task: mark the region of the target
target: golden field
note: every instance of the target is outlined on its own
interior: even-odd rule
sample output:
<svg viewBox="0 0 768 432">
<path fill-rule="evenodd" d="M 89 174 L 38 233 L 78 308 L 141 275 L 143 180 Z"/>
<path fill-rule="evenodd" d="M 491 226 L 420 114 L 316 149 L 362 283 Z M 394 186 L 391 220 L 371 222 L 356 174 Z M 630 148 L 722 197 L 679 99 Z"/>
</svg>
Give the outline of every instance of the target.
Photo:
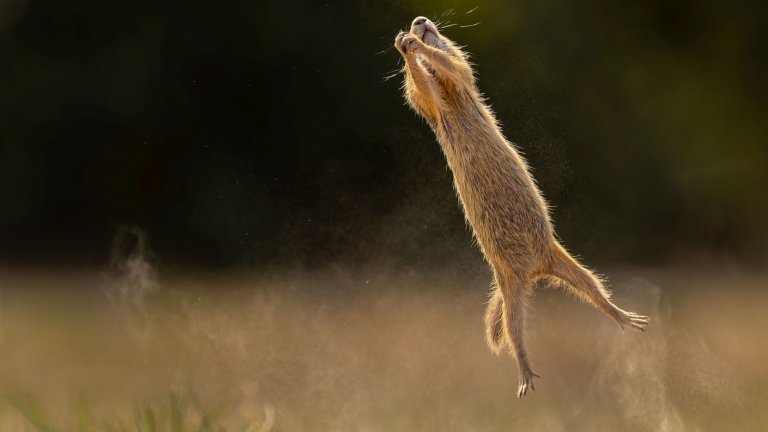
<svg viewBox="0 0 768 432">
<path fill-rule="evenodd" d="M 305 431 L 768 431 L 768 278 L 766 274 L 725 269 L 719 271 L 618 269 L 608 273 L 617 304 L 653 317 L 648 332 L 622 331 L 611 320 L 559 290 L 538 289 L 529 317 L 527 335 L 533 367 L 541 377 L 529 398 L 516 399 L 516 366 L 508 356 L 495 357 L 485 347 L 481 320 L 490 276 L 482 271 L 405 272 L 337 269 L 265 276 L 251 273 L 165 274 L 145 293 L 141 280 L 119 280 L 92 273 L 13 271 L 0 272 L 0 426 L 1 431 L 150 431 L 154 430 Z"/>
</svg>

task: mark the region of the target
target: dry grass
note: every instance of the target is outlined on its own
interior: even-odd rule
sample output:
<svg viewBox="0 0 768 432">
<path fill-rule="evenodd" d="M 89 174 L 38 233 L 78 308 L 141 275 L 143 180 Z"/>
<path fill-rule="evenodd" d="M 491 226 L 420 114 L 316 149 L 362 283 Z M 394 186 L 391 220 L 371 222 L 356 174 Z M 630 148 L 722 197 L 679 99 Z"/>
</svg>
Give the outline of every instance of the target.
<svg viewBox="0 0 768 432">
<path fill-rule="evenodd" d="M 87 275 L 0 275 L 2 317 L 0 333 L 0 431 L 67 430 L 436 431 L 623 431 L 768 430 L 768 350 L 767 277 L 758 275 L 723 274 L 692 277 L 688 272 L 614 272 L 611 277 L 618 304 L 652 316 L 652 325 L 646 333 L 622 331 L 599 313 L 558 291 L 538 291 L 527 335 L 534 368 L 542 377 L 531 397 L 518 401 L 513 360 L 493 357 L 484 346 L 481 319 L 488 275 L 422 274 L 401 275 L 361 271 L 264 278 L 252 275 L 201 275 L 164 278 L 159 291 L 142 304 L 111 304 L 97 287 L 105 282 Z"/>
</svg>

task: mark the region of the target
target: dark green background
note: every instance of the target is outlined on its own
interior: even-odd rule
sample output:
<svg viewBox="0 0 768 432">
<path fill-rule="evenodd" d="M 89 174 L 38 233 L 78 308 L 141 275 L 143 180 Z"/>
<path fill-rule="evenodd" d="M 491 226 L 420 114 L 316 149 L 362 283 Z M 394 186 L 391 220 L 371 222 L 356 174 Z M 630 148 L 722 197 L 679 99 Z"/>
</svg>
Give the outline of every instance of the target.
<svg viewBox="0 0 768 432">
<path fill-rule="evenodd" d="M 730 256 L 747 263 L 765 263 L 768 234 L 768 143 L 766 125 L 768 118 L 768 8 L 764 2 L 641 1 L 626 2 L 551 0 L 547 1 L 209 2 L 6 0 L 0 3 L 0 255 L 5 263 L 99 264 L 107 258 L 111 238 L 120 224 L 137 224 L 150 234 L 155 252 L 167 263 L 203 266 L 322 265 L 333 262 L 386 262 L 426 267 L 478 260 L 465 227 L 440 150 L 427 126 L 402 103 L 399 78 L 383 79 L 400 66 L 397 53 L 390 48 L 394 35 L 420 13 L 456 24 L 443 32 L 468 48 L 478 66 L 479 85 L 493 105 L 509 139 L 522 147 L 552 208 L 557 230 L 572 250 L 591 262 L 657 264 L 703 253 Z"/>
</svg>

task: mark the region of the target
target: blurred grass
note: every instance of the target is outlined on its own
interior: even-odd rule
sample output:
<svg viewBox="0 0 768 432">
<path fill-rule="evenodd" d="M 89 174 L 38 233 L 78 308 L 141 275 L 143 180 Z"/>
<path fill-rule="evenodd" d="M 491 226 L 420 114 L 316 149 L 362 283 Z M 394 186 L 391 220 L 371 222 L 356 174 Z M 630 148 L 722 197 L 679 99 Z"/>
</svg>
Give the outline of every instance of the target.
<svg viewBox="0 0 768 432">
<path fill-rule="evenodd" d="M 2 274 L 2 309 L 0 357 L 0 431 L 364 431 L 623 430 L 628 431 L 727 430 L 756 431 L 768 429 L 768 346 L 765 342 L 768 319 L 765 313 L 767 275 L 732 272 L 617 270 L 610 274 L 618 304 L 653 316 L 652 327 L 645 333 L 623 332 L 596 311 L 557 291 L 539 290 L 529 320 L 528 339 L 533 365 L 542 378 L 529 399 L 515 399 L 516 371 L 509 357 L 495 358 L 484 346 L 481 321 L 488 275 L 458 275 L 452 272 L 398 274 L 361 270 L 265 277 L 243 274 L 175 275 L 161 280 L 161 290 L 140 305 L 109 303 L 102 292 L 104 280 L 87 274 Z"/>
<path fill-rule="evenodd" d="M 217 425 L 209 413 L 201 412 L 192 407 L 186 406 L 175 393 L 171 392 L 168 405 L 158 410 L 150 406 L 135 408 L 133 423 L 120 421 L 103 419 L 100 423 L 96 423 L 83 399 L 78 399 L 74 424 L 65 423 L 57 426 L 48 417 L 37 401 L 33 399 L 23 400 L 17 397 L 10 397 L 8 401 L 10 406 L 35 430 L 42 432 L 71 431 L 85 432 L 90 430 L 121 431 L 155 432 L 159 431 L 182 432 L 190 431 L 205 432 L 225 431 L 225 426 Z M 11 430 L 23 430 L 23 423 L 17 423 Z M 251 425 L 243 430 L 268 430 Z"/>
</svg>

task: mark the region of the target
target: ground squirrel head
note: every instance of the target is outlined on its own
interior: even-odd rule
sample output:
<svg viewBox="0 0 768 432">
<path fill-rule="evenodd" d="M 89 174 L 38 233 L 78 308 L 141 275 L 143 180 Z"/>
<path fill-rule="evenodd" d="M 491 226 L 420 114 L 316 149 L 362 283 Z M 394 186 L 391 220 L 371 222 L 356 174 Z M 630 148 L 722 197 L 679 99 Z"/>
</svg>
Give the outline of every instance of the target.
<svg viewBox="0 0 768 432">
<path fill-rule="evenodd" d="M 436 24 L 427 18 L 422 16 L 414 18 L 409 32 L 401 31 L 397 36 L 395 42 L 395 46 L 403 55 L 407 52 L 409 47 L 413 45 L 413 38 L 417 39 L 426 45 L 445 52 L 449 54 L 458 60 L 466 62 L 466 54 L 462 52 L 455 43 L 441 34 Z"/>
<path fill-rule="evenodd" d="M 441 34 L 436 24 L 424 17 L 419 16 L 413 21 L 409 32 L 400 31 L 395 38 L 394 46 L 405 60 L 403 70 L 405 77 L 403 86 L 406 99 L 415 110 L 430 123 L 434 123 L 445 110 L 450 110 L 447 100 L 456 100 L 464 95 L 477 95 L 473 70 L 466 53 L 452 41 Z"/>
<path fill-rule="evenodd" d="M 449 51 L 449 43 L 439 32 L 436 25 L 426 17 L 420 16 L 415 18 L 411 26 L 410 33 L 416 36 L 426 44 L 435 48 L 437 48 L 447 52 Z"/>
</svg>

